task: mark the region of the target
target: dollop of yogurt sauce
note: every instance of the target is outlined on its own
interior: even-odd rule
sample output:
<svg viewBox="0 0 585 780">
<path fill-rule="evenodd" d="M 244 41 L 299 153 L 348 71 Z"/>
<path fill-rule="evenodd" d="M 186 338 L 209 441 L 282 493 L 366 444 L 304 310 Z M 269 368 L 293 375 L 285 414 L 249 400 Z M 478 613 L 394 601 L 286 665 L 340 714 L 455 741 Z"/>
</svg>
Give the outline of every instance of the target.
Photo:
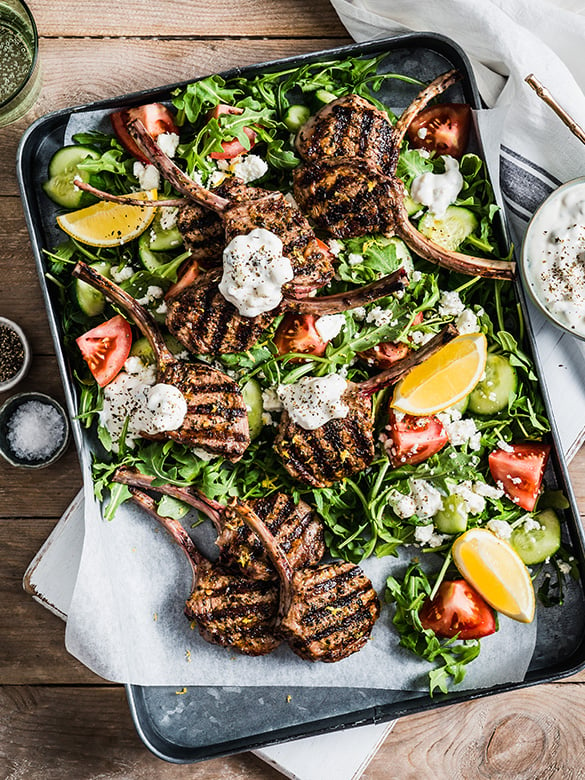
<svg viewBox="0 0 585 780">
<path fill-rule="evenodd" d="M 558 192 L 545 202 L 534 218 L 527 232 L 524 249 L 524 269 L 526 280 L 533 294 L 558 322 L 581 336 L 585 336 L 585 183 L 578 183 Z"/>
<path fill-rule="evenodd" d="M 412 198 L 417 202 L 425 206 L 438 217 L 443 216 L 448 206 L 455 202 L 463 185 L 463 178 L 460 172 L 458 161 L 453 157 L 446 155 L 443 158 L 446 170 L 442 173 L 426 172 L 416 177 L 412 183 L 410 193 Z"/>
<path fill-rule="evenodd" d="M 240 315 L 251 318 L 272 310 L 282 302 L 282 286 L 293 279 L 294 275 L 290 260 L 282 254 L 283 247 L 281 239 L 273 233 L 263 228 L 255 228 L 248 234 L 235 236 L 223 251 L 223 274 L 219 286 L 220 293 L 236 307 Z"/>
<path fill-rule="evenodd" d="M 277 386 L 277 394 L 283 407 L 288 413 L 292 421 L 307 430 L 315 430 L 331 420 L 348 417 L 349 407 L 342 398 L 347 388 L 347 381 L 342 377 L 336 374 L 331 374 L 323 377 L 304 377 L 295 383 Z"/>
<path fill-rule="evenodd" d="M 114 450 L 117 451 L 120 437 L 127 417 L 129 422 L 125 442 L 132 447 L 135 440 L 144 433 L 153 435 L 159 433 L 178 429 L 182 424 L 187 412 L 187 401 L 179 389 L 171 385 L 156 382 L 156 369 L 152 366 L 145 366 L 139 358 L 130 357 L 126 362 L 124 370 L 104 388 L 103 408 L 100 413 L 100 422 L 110 433 Z"/>
</svg>

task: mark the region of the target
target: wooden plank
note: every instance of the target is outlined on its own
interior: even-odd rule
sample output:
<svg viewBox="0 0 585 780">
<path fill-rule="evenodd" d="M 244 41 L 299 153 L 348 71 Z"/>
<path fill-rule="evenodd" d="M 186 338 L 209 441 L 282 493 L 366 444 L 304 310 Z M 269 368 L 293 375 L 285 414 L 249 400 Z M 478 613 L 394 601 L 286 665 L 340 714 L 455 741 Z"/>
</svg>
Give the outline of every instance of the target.
<svg viewBox="0 0 585 780">
<path fill-rule="evenodd" d="M 281 780 L 283 776 L 249 753 L 192 765 L 180 766 L 162 761 L 150 753 L 139 739 L 132 722 L 123 687 L 40 687 L 8 686 L 0 689 L 0 773 L 3 778 L 27 778 L 41 780 L 100 780 L 104 778 L 132 778 L 136 780 L 177 780 L 181 778 L 195 780 Z"/>
<path fill-rule="evenodd" d="M 235 4 L 229 0 L 218 0 L 212 3 L 195 3 L 190 0 L 177 0 L 173 3 L 152 3 L 141 0 L 127 0 L 122 4 L 112 0 L 101 0 L 97 3 L 86 3 L 81 0 L 60 0 L 57 13 L 54 5 L 38 0 L 30 0 L 29 4 L 41 36 L 92 36 L 169 36 L 212 37 L 265 36 L 294 38 L 344 35 L 344 28 L 328 0 L 240 0 Z"/>
<path fill-rule="evenodd" d="M 55 520 L 15 518 L 11 520 L 0 520 L 0 544 L 3 551 L 3 562 L 0 574 L 0 623 L 2 635 L 0 658 L 0 684 L 7 685 L 48 683 L 52 684 L 97 683 L 104 682 L 75 659 L 66 651 L 64 641 L 65 625 L 63 621 L 36 602 L 23 590 L 22 581 L 25 570 L 52 530 Z"/>
<path fill-rule="evenodd" d="M 364 774 L 363 780 L 381 780 L 388 777 L 410 780 L 425 778 L 449 778 L 453 780 L 468 780 L 472 778 L 513 778 L 517 780 L 531 780 L 538 778 L 582 778 L 585 765 L 585 753 L 582 736 L 585 723 L 584 691 L 582 684 L 557 684 L 536 687 L 453 706 L 446 710 L 415 715 L 400 719 Z"/>
</svg>

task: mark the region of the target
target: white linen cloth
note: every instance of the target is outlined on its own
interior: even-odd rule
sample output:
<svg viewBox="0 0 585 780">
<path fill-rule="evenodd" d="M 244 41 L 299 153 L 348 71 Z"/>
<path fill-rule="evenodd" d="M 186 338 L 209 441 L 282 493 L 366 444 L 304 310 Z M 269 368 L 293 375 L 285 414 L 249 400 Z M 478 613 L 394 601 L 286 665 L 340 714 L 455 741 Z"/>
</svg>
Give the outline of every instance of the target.
<svg viewBox="0 0 585 780">
<path fill-rule="evenodd" d="M 330 0 L 352 38 L 359 42 L 413 31 L 439 33 L 455 41 L 470 59 L 481 96 L 488 108 L 496 109 L 498 117 L 479 119 L 492 180 L 496 183 L 498 172 L 497 158 L 490 166 L 489 149 L 499 150 L 499 173 L 502 201 L 517 250 L 520 246 L 528 221 L 536 209 L 559 184 L 585 174 L 585 147 L 524 81 L 531 72 L 547 87 L 558 102 L 581 126 L 585 128 L 585 1 L 575 0 L 428 0 Z M 528 302 L 530 320 L 543 370 L 545 383 L 565 452 L 572 457 L 583 442 L 585 423 L 585 362 L 583 358 L 583 342 L 553 326 Z"/>
</svg>

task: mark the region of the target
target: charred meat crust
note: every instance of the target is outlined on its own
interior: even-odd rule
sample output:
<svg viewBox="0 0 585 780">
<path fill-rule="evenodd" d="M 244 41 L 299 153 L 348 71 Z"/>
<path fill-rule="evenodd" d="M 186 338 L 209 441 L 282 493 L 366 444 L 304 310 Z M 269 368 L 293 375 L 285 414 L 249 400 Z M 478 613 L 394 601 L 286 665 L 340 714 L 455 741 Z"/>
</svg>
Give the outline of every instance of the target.
<svg viewBox="0 0 585 780">
<path fill-rule="evenodd" d="M 373 461 L 375 453 L 373 430 L 371 419 L 371 403 L 369 399 L 354 388 L 349 388 L 344 399 L 349 404 L 349 412 L 346 418 L 331 420 L 315 430 L 307 430 L 292 421 L 287 413 L 283 412 L 274 447 L 290 475 L 314 487 L 327 487 L 366 468 Z"/>
</svg>

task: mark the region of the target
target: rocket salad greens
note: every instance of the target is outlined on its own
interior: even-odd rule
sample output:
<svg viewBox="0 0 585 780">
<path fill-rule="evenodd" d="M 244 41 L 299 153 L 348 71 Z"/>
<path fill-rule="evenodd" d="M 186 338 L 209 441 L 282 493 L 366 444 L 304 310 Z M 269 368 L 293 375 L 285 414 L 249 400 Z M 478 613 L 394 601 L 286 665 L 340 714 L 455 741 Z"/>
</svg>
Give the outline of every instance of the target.
<svg viewBox="0 0 585 780">
<path fill-rule="evenodd" d="M 340 241 L 322 236 L 336 257 L 336 274 L 325 294 L 343 291 L 368 283 L 405 265 L 411 276 L 407 289 L 366 307 L 345 312 L 339 332 L 328 340 L 322 354 L 281 354 L 274 339 L 280 320 L 246 353 L 219 355 L 214 362 L 247 389 L 257 435 L 238 463 L 199 458 L 191 449 L 170 441 L 115 441 L 99 419 L 104 395 L 75 347 L 76 338 L 118 312 L 114 306 L 94 296 L 90 307 L 70 274 L 71 264 L 81 259 L 95 266 L 144 303 L 164 330 L 164 295 L 176 281 L 187 252 L 176 232 L 170 207 L 143 238 L 112 248 L 94 248 L 70 238 L 49 253 L 50 275 L 59 290 L 65 342 L 79 389 L 79 420 L 97 436 L 93 469 L 97 496 L 107 501 L 105 515 L 109 520 L 129 494 L 127 487 L 110 481 L 116 468 L 124 464 L 178 485 L 196 484 L 210 499 L 255 498 L 280 489 L 310 503 L 326 523 L 326 543 L 332 556 L 358 562 L 370 556 L 390 556 L 408 544 L 418 558 L 401 578 L 389 577 L 386 599 L 395 605 L 394 622 L 404 645 L 436 665 L 431 673 L 431 692 L 463 679 L 465 667 L 479 652 L 478 639 L 464 642 L 441 638 L 422 626 L 417 614 L 423 602 L 450 574 L 450 546 L 460 530 L 482 525 L 509 537 L 545 508 L 563 509 L 564 497 L 545 489 L 533 513 L 529 514 L 495 483 L 487 460 L 490 453 L 522 441 L 541 441 L 550 430 L 534 369 L 526 348 L 524 325 L 512 284 L 450 273 L 412 255 L 400 239 L 372 235 Z M 505 389 L 503 404 L 481 415 L 462 403 L 437 415 L 447 434 L 443 447 L 422 462 L 392 462 L 392 435 L 388 428 L 389 389 L 373 396 L 378 446 L 375 460 L 367 470 L 330 488 L 311 488 L 292 479 L 272 451 L 279 411 L 274 389 L 308 375 L 321 376 L 336 372 L 357 383 L 377 372 L 368 352 L 382 345 L 407 351 L 418 347 L 451 321 L 463 332 L 482 331 L 487 338 L 489 354 L 501 356 L 514 380 Z M 378 74 L 379 58 L 318 63 L 248 78 L 210 76 L 173 93 L 171 106 L 180 134 L 175 160 L 207 188 L 240 171 L 253 154 L 266 164 L 251 181 L 266 188 L 291 192 L 291 171 L 300 163 L 291 130 L 333 98 L 355 92 L 389 113 L 378 94 L 384 82 L 394 79 L 420 86 L 423 82 L 395 73 Z M 464 184 L 454 204 L 466 213 L 469 226 L 458 241 L 458 251 L 492 258 L 511 259 L 498 238 L 498 211 L 482 159 L 468 152 L 458 162 Z M 91 151 L 76 162 L 76 170 L 92 185 L 117 195 L 142 189 L 142 171 L 113 134 L 85 131 L 74 136 L 75 144 Z M 442 173 L 446 162 L 439 154 L 409 147 L 405 141 L 396 172 L 408 189 L 422 173 Z M 555 579 L 545 578 L 542 597 L 548 604 L 562 602 L 563 575 L 574 568 L 568 552 L 561 549 L 553 559 Z M 186 508 L 174 500 L 164 497 L 164 513 L 182 516 Z M 408 209 L 418 224 L 429 211 L 413 201 Z M 225 155 L 236 140 L 244 151 L 235 161 Z M 159 199 L 173 196 L 169 183 L 158 181 Z M 239 111 L 210 114 L 219 104 L 236 107 Z M 135 344 L 132 352 L 148 360 L 148 350 Z"/>
</svg>

